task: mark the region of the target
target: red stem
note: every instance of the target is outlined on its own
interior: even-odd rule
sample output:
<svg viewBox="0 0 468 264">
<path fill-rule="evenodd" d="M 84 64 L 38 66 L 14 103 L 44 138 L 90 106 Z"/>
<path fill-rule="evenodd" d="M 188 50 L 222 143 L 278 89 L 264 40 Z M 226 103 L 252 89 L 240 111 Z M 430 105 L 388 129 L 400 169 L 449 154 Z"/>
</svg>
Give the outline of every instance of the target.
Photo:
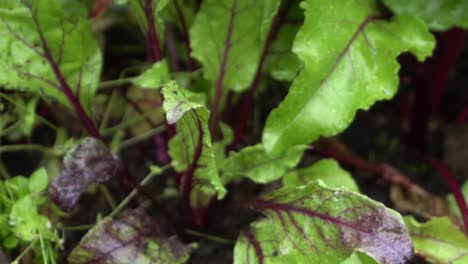
<svg viewBox="0 0 468 264">
<path fill-rule="evenodd" d="M 167 23 L 166 26 L 166 32 L 167 48 L 169 56 L 169 60 L 171 67 L 174 72 L 179 72 L 180 70 L 180 66 L 177 51 L 176 44 L 176 40 L 174 35 L 174 31 L 172 27 L 172 25 Z"/>
<path fill-rule="evenodd" d="M 326 156 L 331 157 L 343 164 L 355 167 L 356 168 L 372 172 L 381 176 L 385 180 L 392 183 L 397 184 L 408 190 L 418 189 L 423 190 L 418 186 L 399 172 L 394 168 L 385 164 L 370 164 L 363 160 L 353 157 L 328 150 L 320 150 L 320 153 Z M 427 161 L 441 176 L 453 194 L 461 212 L 464 224 L 466 234 L 468 234 L 468 211 L 466 202 L 461 191 L 461 189 L 455 177 L 446 166 L 437 160 L 428 158 Z"/>
<path fill-rule="evenodd" d="M 259 85 L 263 68 L 264 63 L 269 50 L 280 29 L 280 25 L 286 17 L 291 1 L 288 1 L 283 8 L 279 11 L 275 17 L 271 26 L 260 57 L 259 63 L 256 70 L 255 76 L 248 90 L 248 93 L 244 96 L 238 117 L 234 126 L 234 141 L 232 145 L 234 147 L 238 145 L 244 135 L 244 131 L 246 126 L 253 107 L 253 99 Z"/>
<path fill-rule="evenodd" d="M 101 139 L 101 136 L 97 128 L 94 123 L 84 109 L 81 104 L 78 97 L 74 94 L 71 88 L 64 77 L 58 65 L 55 61 L 48 45 L 35 17 L 34 22 L 36 26 L 40 39 L 42 45 L 44 50 L 44 55 L 46 59 L 49 63 L 60 85 L 61 90 L 65 95 L 75 110 L 80 120 L 91 136 L 98 139 Z"/>
<path fill-rule="evenodd" d="M 413 113 L 410 129 L 407 141 L 409 146 L 415 150 L 425 152 L 426 137 L 428 125 L 433 113 L 437 111 L 444 95 L 451 70 L 456 63 L 460 55 L 464 45 L 465 36 L 465 32 L 459 29 L 453 29 L 438 37 L 438 43 L 433 58 L 427 60 L 423 65 L 424 75 L 419 77 L 416 84 L 416 95 L 412 113 Z"/>
<path fill-rule="evenodd" d="M 193 211 L 191 211 L 190 200 L 190 196 L 192 189 L 193 182 L 193 178 L 195 174 L 195 172 L 198 167 L 198 163 L 201 157 L 203 148 L 203 138 L 204 134 L 202 128 L 201 122 L 197 117 L 195 119 L 197 123 L 197 127 L 199 132 L 197 145 L 195 151 L 193 160 L 182 179 L 182 184 L 183 188 L 182 193 L 182 201 L 183 205 L 186 210 L 191 212 L 191 215 L 193 215 Z"/>
<path fill-rule="evenodd" d="M 223 55 L 220 66 L 220 69 L 216 83 L 216 90 L 214 100 L 211 107 L 210 130 L 211 135 L 214 137 L 217 123 L 219 118 L 219 107 L 222 96 L 223 88 L 223 84 L 226 73 L 227 62 L 230 49 L 232 45 L 231 40 L 234 27 L 234 19 L 236 12 L 237 0 L 233 0 L 227 34 L 225 39 Z"/>
<path fill-rule="evenodd" d="M 437 171 L 447 185 L 454 196 L 461 213 L 463 219 L 465 234 L 468 235 L 468 211 L 467 204 L 460 187 L 455 177 L 447 167 L 441 162 L 435 159 L 429 158 L 427 160 L 430 165 Z"/>
<path fill-rule="evenodd" d="M 249 244 L 251 244 L 254 248 L 254 250 L 257 256 L 259 264 L 263 264 L 264 262 L 264 254 L 259 242 L 258 241 L 255 237 L 250 230 L 247 230 L 243 232 Z"/>
<path fill-rule="evenodd" d="M 163 58 L 160 44 L 157 32 L 156 31 L 153 11 L 152 0 L 145 0 L 145 6 L 144 8 L 145 14 L 147 18 L 148 27 L 147 38 L 147 42 L 149 50 L 149 55 L 152 62 L 156 62 L 161 60 Z"/>
<path fill-rule="evenodd" d="M 182 28 L 183 34 L 185 39 L 184 43 L 184 47 L 187 53 L 188 67 L 188 71 L 193 71 L 195 68 L 195 64 L 191 57 L 190 38 L 189 32 L 184 14 L 183 13 L 178 2 L 178 0 L 174 0 L 174 3 L 177 15 L 179 18 Z"/>
<path fill-rule="evenodd" d="M 359 158 L 344 154 L 339 153 L 335 151 L 329 149 L 319 150 L 322 155 L 333 158 L 342 164 L 356 168 L 362 170 L 368 171 L 375 174 L 379 176 L 386 181 L 400 186 L 409 191 L 415 191 L 420 192 L 424 190 L 419 186 L 406 177 L 399 171 L 395 168 L 385 163 L 381 164 L 371 164 L 366 161 Z"/>
</svg>

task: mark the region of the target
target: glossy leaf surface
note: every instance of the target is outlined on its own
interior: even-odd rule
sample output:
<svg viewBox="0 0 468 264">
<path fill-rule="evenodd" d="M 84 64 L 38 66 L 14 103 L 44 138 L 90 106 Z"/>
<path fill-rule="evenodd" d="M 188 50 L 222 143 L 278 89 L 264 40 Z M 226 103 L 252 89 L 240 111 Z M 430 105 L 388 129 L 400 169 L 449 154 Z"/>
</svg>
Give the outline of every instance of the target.
<svg viewBox="0 0 468 264">
<path fill-rule="evenodd" d="M 434 39 L 421 20 L 408 16 L 397 16 L 391 21 L 385 21 L 378 18 L 378 12 L 375 1 L 368 0 L 364 1 L 349 0 L 337 1 L 332 6 L 328 1 L 306 0 L 301 4 L 305 11 L 305 21 L 298 33 L 294 42 L 293 50 L 304 63 L 303 69 L 293 83 L 286 98 L 269 114 L 263 133 L 263 142 L 267 150 L 277 153 L 293 145 L 311 143 L 320 136 L 331 136 L 343 131 L 351 122 L 359 109 L 368 109 L 376 100 L 389 99 L 395 94 L 398 84 L 398 73 L 399 65 L 395 58 L 402 52 L 411 51 L 421 61 L 430 55 L 434 46 Z"/>
</svg>

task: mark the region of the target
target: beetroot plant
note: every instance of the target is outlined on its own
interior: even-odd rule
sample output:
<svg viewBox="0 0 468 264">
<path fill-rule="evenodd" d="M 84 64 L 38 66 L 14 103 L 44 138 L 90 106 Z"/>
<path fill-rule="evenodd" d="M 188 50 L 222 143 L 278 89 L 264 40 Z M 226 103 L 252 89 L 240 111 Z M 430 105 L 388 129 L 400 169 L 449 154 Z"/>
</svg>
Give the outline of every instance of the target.
<svg viewBox="0 0 468 264">
<path fill-rule="evenodd" d="M 348 128 L 359 110 L 367 110 L 378 101 L 390 99 L 398 92 L 400 65 L 420 65 L 431 56 L 439 41 L 434 38 L 455 27 L 468 27 L 468 3 L 462 0 L 383 0 L 115 0 L 1 0 L 0 5 L 0 155 L 0 238 L 2 242 L 0 262 L 29 263 L 278 263 L 410 263 L 416 255 L 419 260 L 437 263 L 468 263 L 468 240 L 463 231 L 468 229 L 468 211 L 462 189 L 444 164 L 434 159 L 424 158 L 430 166 L 443 175 L 453 195 L 442 197 L 432 194 L 390 165 L 371 163 L 337 147 L 336 136 Z M 443 212 L 426 214 L 390 206 L 366 196 L 351 174 L 339 164 L 378 174 L 391 188 L 393 197 L 400 191 L 452 207 Z M 224 257 L 214 256 L 221 250 Z"/>
</svg>

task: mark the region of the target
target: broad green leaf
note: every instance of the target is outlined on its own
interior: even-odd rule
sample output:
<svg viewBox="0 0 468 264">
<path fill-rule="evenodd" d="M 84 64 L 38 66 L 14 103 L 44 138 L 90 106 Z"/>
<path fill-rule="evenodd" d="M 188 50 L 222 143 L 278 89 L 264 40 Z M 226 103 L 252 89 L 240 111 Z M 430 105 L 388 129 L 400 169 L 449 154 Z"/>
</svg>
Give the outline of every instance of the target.
<svg viewBox="0 0 468 264">
<path fill-rule="evenodd" d="M 278 107 L 272 111 L 268 117 L 263 134 L 263 141 L 267 150 L 277 153 L 293 145 L 311 143 L 320 136 L 332 136 L 342 131 L 351 123 L 357 110 L 367 109 L 378 100 L 391 98 L 397 90 L 399 65 L 395 58 L 402 52 L 411 51 L 421 61 L 430 55 L 434 46 L 434 37 L 430 34 L 422 21 L 411 16 L 397 16 L 391 21 L 382 20 L 377 18 L 378 13 L 375 1 L 340 0 L 331 5 L 328 1 L 306 0 L 301 4 L 305 11 L 305 21 L 298 33 L 294 42 L 293 50 L 304 63 L 304 68 L 293 82 L 288 94 Z"/>
<path fill-rule="evenodd" d="M 46 189 L 48 184 L 48 174 L 45 168 L 41 167 L 32 174 L 29 179 L 29 191 L 32 193 L 37 193 L 42 191 Z"/>
<path fill-rule="evenodd" d="M 239 152 L 235 153 L 231 153 L 225 161 L 222 170 L 222 179 L 224 183 L 239 179 L 242 177 L 246 177 L 257 183 L 267 183 L 278 179 L 285 174 L 287 170 L 297 165 L 301 158 L 305 147 L 300 145 L 292 147 L 290 149 L 279 154 L 273 155 L 266 152 L 264 146 L 261 144 L 245 147 Z"/>
<path fill-rule="evenodd" d="M 57 100 L 61 103 L 70 106 L 69 102 L 63 92 L 64 83 L 58 80 L 59 76 L 53 69 L 53 64 L 57 66 L 66 83 L 74 93 L 79 93 L 79 98 L 84 106 L 88 107 L 89 101 L 96 91 L 101 72 L 102 56 L 98 46 L 90 30 L 86 12 L 80 12 L 76 10 L 66 10 L 62 5 L 62 1 L 58 0 L 5 0 L 0 2 L 0 34 L 3 38 L 0 42 L 0 84 L 8 89 L 23 90 L 43 95 L 47 99 Z M 47 59 L 49 53 L 41 40 L 41 36 L 43 36 L 45 44 L 50 52 L 50 58 L 53 62 Z"/>
<path fill-rule="evenodd" d="M 138 86 L 142 88 L 154 89 L 158 89 L 162 87 L 166 83 L 170 80 L 170 75 L 167 63 L 165 59 L 154 63 L 152 67 L 144 72 L 139 76 L 132 81 Z"/>
<path fill-rule="evenodd" d="M 164 97 L 163 107 L 166 112 L 166 117 L 169 124 L 176 124 L 177 134 L 169 141 L 169 151 L 175 170 L 181 172 L 186 170 L 185 177 L 189 174 L 193 174 L 193 184 L 191 195 L 191 201 L 196 207 L 207 202 L 211 196 L 217 194 L 218 199 L 222 198 L 226 192 L 220 180 L 213 151 L 210 133 L 208 127 L 209 110 L 202 104 L 191 100 L 194 96 L 184 89 L 179 87 L 175 82 L 171 82 L 162 88 L 162 93 Z"/>
<path fill-rule="evenodd" d="M 461 215 L 459 207 L 455 199 L 453 194 L 449 194 L 446 198 L 450 211 L 455 215 L 461 219 L 462 216 Z M 462 185 L 461 190 L 466 202 L 467 201 L 468 203 L 468 181 L 467 181 Z"/>
<path fill-rule="evenodd" d="M 398 263 L 407 263 L 412 258 L 413 252 L 411 240 L 400 215 L 378 202 L 372 200 L 363 195 L 340 188 L 329 188 L 319 181 L 298 188 L 292 187 L 284 187 L 268 194 L 251 204 L 252 208 L 261 211 L 266 217 L 251 224 L 249 229 L 242 232 L 237 241 L 234 251 L 234 264 L 251 263 L 279 264 L 284 263 L 340 263 L 348 258 L 355 251 L 363 252 L 381 263 L 393 264 Z"/>
<path fill-rule="evenodd" d="M 423 223 L 419 223 L 412 217 L 409 216 L 404 218 L 406 224 L 411 236 L 415 250 L 415 253 L 422 256 L 429 261 L 433 263 L 450 263 L 457 264 L 468 263 L 468 237 L 463 232 L 456 228 L 450 220 L 446 217 L 434 217 L 429 222 Z"/>
<path fill-rule="evenodd" d="M 464 0 L 413 0 L 409 1 L 405 0 L 384 0 L 383 2 L 396 14 L 406 14 L 416 16 L 424 20 L 431 30 L 445 31 L 453 27 L 457 27 L 468 28 L 468 1 Z"/>
<path fill-rule="evenodd" d="M 192 48 L 192 56 L 202 64 L 205 78 L 214 82 L 220 82 L 223 88 L 241 92 L 246 89 L 253 79 L 270 25 L 278 9 L 280 0 L 206 0 L 202 2 L 201 7 L 190 30 L 190 40 Z"/>
<path fill-rule="evenodd" d="M 159 228 L 156 222 L 141 209 L 127 210 L 122 213 L 119 219 L 114 219 L 107 217 L 102 220 L 84 236 L 77 247 L 75 247 L 68 257 L 68 263 L 73 264 L 85 264 L 89 263 L 102 264 L 126 264 L 130 263 L 135 264 L 144 264 L 163 263 L 180 264 L 185 263 L 188 259 L 190 254 L 191 248 L 183 244 L 174 237 L 165 237 L 158 233 Z"/>
<path fill-rule="evenodd" d="M 306 168 L 298 169 L 290 172 L 286 174 L 283 178 L 283 185 L 286 186 L 297 187 L 308 184 L 310 182 L 317 180 L 322 180 L 326 186 L 331 187 L 343 187 L 351 191 L 355 192 L 359 192 L 359 188 L 352 177 L 350 173 L 340 167 L 337 161 L 332 159 L 323 159 Z"/>
</svg>

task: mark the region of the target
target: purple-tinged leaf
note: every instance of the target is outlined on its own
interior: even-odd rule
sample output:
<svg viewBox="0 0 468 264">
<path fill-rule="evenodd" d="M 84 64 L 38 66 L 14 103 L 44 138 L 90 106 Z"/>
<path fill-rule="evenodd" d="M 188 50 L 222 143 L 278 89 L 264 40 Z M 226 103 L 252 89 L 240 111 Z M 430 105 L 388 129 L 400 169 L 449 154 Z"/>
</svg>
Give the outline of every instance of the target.
<svg viewBox="0 0 468 264">
<path fill-rule="evenodd" d="M 99 140 L 92 138 L 87 138 L 68 152 L 64 159 L 64 168 L 60 174 L 51 183 L 49 187 L 49 194 L 52 200 L 62 209 L 69 212 L 77 203 L 82 193 L 86 191 L 89 185 L 96 183 L 102 183 L 108 181 L 122 170 L 123 166 L 119 158 L 110 152 L 104 144 Z"/>
<path fill-rule="evenodd" d="M 211 136 L 208 127 L 209 112 L 205 105 L 200 102 L 200 97 L 194 93 L 180 87 L 174 82 L 170 82 L 163 87 L 162 92 L 164 98 L 163 107 L 166 113 L 166 118 L 169 124 L 176 123 L 177 133 L 169 142 L 169 154 L 172 160 L 172 165 L 177 172 L 185 172 L 182 178 L 181 190 L 183 198 L 183 203 L 187 206 L 196 208 L 206 206 L 212 197 L 216 195 L 219 200 L 227 193 L 219 177 L 216 161 L 213 150 Z"/>
<path fill-rule="evenodd" d="M 159 232 L 158 225 L 154 219 L 145 213 L 143 209 L 127 210 L 122 213 L 119 219 L 114 219 L 107 217 L 101 221 L 84 236 L 77 247 L 72 251 L 68 257 L 69 264 L 126 264 L 130 263 L 134 264 L 173 263 L 173 264 L 184 263 L 188 260 L 191 249 L 191 247 L 183 244 L 174 237 L 163 237 Z"/>
<path fill-rule="evenodd" d="M 400 215 L 391 209 L 358 193 L 351 192 L 343 188 L 328 188 L 320 181 L 316 181 L 302 187 L 285 187 L 275 191 L 252 203 L 252 208 L 262 212 L 268 217 L 254 222 L 249 231 L 241 233 L 235 248 L 235 263 L 340 263 L 346 259 L 355 251 L 360 251 L 372 257 L 380 263 L 407 263 L 413 255 L 413 249 L 409 235 Z"/>
</svg>

